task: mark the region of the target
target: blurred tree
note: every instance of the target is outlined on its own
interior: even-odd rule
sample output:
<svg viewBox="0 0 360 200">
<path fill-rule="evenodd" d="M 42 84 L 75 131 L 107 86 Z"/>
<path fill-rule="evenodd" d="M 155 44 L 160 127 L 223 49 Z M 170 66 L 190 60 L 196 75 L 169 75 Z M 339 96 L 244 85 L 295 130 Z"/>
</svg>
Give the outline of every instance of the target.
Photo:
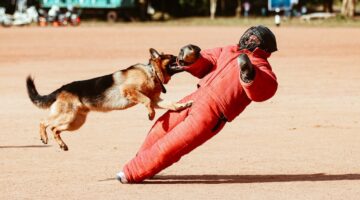
<svg viewBox="0 0 360 200">
<path fill-rule="evenodd" d="M 210 17 L 212 20 L 215 19 L 216 10 L 217 6 L 217 0 L 210 0 Z"/>
<path fill-rule="evenodd" d="M 156 10 L 160 10 L 164 11 L 168 13 L 172 16 L 178 17 L 199 16 L 209 16 L 214 19 L 216 13 L 217 16 L 242 16 L 243 10 L 243 6 L 244 0 L 166 0 L 150 0 L 151 4 L 155 7 Z M 319 11 L 319 8 L 325 12 L 334 12 L 333 5 L 342 1 L 347 2 L 349 1 L 353 3 L 357 0 L 299 0 L 295 8 L 300 11 L 303 6 L 307 6 L 309 12 L 314 12 Z M 251 4 L 250 15 L 263 15 L 267 13 L 268 0 L 249 0 Z M 349 4 L 345 3 L 342 7 Z M 355 13 L 355 5 L 353 9 Z"/>
<path fill-rule="evenodd" d="M 236 17 L 241 17 L 242 7 L 242 1 L 241 0 L 237 0 L 237 4 L 235 12 Z"/>
<path fill-rule="evenodd" d="M 150 0 L 151 4 L 155 9 L 156 10 L 162 10 L 168 13 L 173 16 L 181 17 L 194 16 L 200 16 L 209 15 L 209 7 L 210 3 L 209 0 L 172 0 L 168 1 L 156 0 Z"/>
<path fill-rule="evenodd" d="M 328 12 L 332 13 L 333 11 L 333 5 L 334 1 L 332 0 L 323 0 L 323 4 L 324 12 Z"/>
<path fill-rule="evenodd" d="M 138 10 L 139 12 L 139 16 L 141 21 L 145 21 L 149 19 L 150 19 L 150 17 L 147 12 L 147 11 L 149 5 L 149 1 L 147 0 L 138 0 L 137 3 Z"/>
<path fill-rule="evenodd" d="M 11 14 L 13 14 L 15 10 L 16 4 L 16 0 L 0 0 L 0 7 L 4 7 L 6 9 L 6 13 Z"/>
<path fill-rule="evenodd" d="M 343 15 L 346 17 L 350 17 L 350 18 L 354 17 L 355 13 L 356 0 L 343 0 L 342 4 L 341 13 Z"/>
<path fill-rule="evenodd" d="M 315 10 L 319 10 L 316 8 L 320 5 L 322 5 L 322 8 L 323 12 L 333 12 L 333 8 L 334 0 L 303 0 L 302 3 L 302 4 L 307 5 L 311 8 L 315 8 L 314 9 Z M 311 10 L 313 9 L 311 9 L 309 9 Z"/>
</svg>

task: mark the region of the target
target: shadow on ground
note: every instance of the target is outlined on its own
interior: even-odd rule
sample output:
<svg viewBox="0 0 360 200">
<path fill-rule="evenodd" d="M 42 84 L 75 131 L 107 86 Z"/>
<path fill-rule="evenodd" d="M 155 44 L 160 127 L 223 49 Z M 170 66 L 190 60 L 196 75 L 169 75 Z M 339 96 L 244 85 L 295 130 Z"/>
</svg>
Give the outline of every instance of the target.
<svg viewBox="0 0 360 200">
<path fill-rule="evenodd" d="M 0 146 L 0 149 L 11 149 L 15 148 L 13 149 L 20 148 L 40 148 L 51 147 L 51 145 L 10 145 L 6 146 Z"/>
<path fill-rule="evenodd" d="M 143 181 L 143 184 L 223 184 L 246 183 L 256 183 L 279 182 L 292 182 L 315 181 L 330 181 L 353 180 L 360 180 L 360 174 L 338 174 L 334 175 L 330 174 L 319 173 L 315 174 L 297 174 L 287 175 L 283 174 L 265 175 L 158 175 L 151 179 Z M 117 180 L 114 178 L 107 178 L 109 179 L 99 180 L 100 181 L 104 181 Z"/>
</svg>

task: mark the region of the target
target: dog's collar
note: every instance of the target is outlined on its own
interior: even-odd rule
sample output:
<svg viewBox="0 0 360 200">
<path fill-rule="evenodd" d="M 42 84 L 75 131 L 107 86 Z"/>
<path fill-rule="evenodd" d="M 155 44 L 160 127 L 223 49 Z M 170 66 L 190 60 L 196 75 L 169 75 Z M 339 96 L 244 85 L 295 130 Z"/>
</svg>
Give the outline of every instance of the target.
<svg viewBox="0 0 360 200">
<path fill-rule="evenodd" d="M 155 78 L 160 84 L 162 89 L 162 92 L 165 93 L 167 92 L 165 87 L 163 83 L 159 77 L 154 67 L 150 64 L 148 64 L 148 68 L 149 67 L 152 74 Z"/>
</svg>

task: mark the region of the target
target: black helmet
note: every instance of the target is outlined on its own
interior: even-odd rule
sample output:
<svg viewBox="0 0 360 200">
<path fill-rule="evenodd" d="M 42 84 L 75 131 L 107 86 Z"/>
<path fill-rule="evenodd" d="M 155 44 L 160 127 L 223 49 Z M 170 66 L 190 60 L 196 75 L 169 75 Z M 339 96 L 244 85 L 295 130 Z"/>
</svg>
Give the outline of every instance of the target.
<svg viewBox="0 0 360 200">
<path fill-rule="evenodd" d="M 251 51 L 252 51 L 257 47 L 269 53 L 271 53 L 277 51 L 277 45 L 275 36 L 271 30 L 264 26 L 260 25 L 258 26 L 254 26 L 245 31 L 245 32 L 241 37 L 238 45 L 240 49 L 247 49 Z M 249 40 L 253 34 L 254 35 L 259 39 L 257 40 L 253 40 L 249 41 Z"/>
</svg>

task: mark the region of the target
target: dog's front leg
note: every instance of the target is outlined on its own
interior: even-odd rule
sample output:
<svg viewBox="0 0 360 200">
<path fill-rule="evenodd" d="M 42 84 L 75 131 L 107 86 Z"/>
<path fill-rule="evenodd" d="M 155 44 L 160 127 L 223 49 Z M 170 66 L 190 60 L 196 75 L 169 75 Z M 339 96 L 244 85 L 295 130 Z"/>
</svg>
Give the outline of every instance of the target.
<svg viewBox="0 0 360 200">
<path fill-rule="evenodd" d="M 130 100 L 136 103 L 141 103 L 145 105 L 145 106 L 148 110 L 148 116 L 150 120 L 153 120 L 155 116 L 155 113 L 154 106 L 152 103 L 151 99 L 137 90 L 136 89 L 128 88 L 126 89 L 124 89 L 124 91 L 125 97 L 126 97 Z"/>
<path fill-rule="evenodd" d="M 191 106 L 192 106 L 193 102 L 194 101 L 190 101 L 183 103 L 179 103 L 168 101 L 162 99 L 158 99 L 160 100 L 156 101 L 156 105 L 155 103 L 156 108 L 169 109 L 167 110 L 179 111 Z"/>
</svg>

